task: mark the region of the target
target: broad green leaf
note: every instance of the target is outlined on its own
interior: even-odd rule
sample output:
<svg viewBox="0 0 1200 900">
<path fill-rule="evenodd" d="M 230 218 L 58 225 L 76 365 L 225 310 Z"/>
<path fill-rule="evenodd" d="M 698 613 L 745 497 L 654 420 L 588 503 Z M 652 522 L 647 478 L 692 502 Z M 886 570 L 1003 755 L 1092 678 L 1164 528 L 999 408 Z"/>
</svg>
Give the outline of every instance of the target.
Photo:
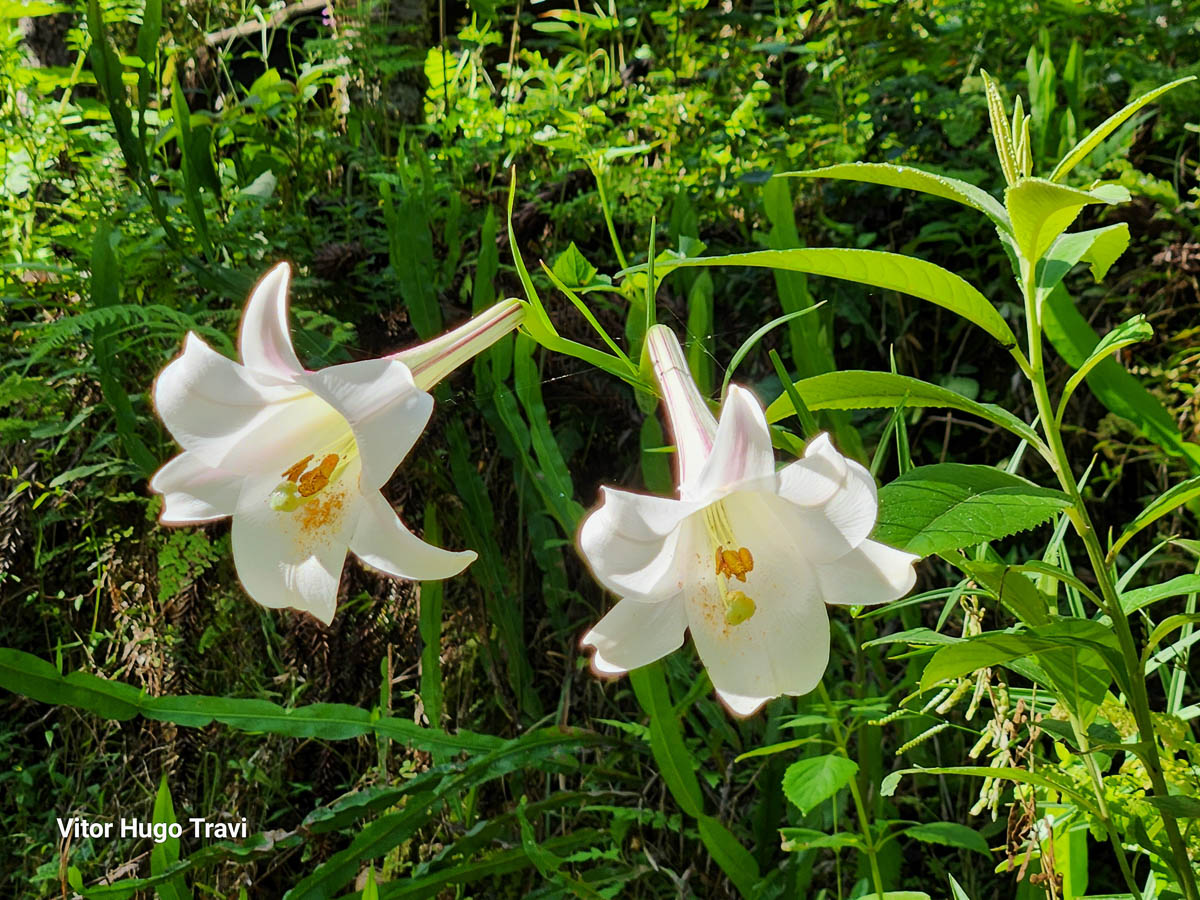
<svg viewBox="0 0 1200 900">
<path fill-rule="evenodd" d="M 1002 427 L 1036 447 L 1044 447 L 1036 433 L 1024 422 L 1005 409 L 995 405 L 978 403 L 952 390 L 909 377 L 890 373 L 855 370 L 848 370 L 819 375 L 796 382 L 793 387 L 810 410 L 915 407 L 933 407 L 955 409 L 972 414 Z M 767 407 L 766 416 L 769 423 L 776 422 L 794 413 L 786 391 Z"/>
<path fill-rule="evenodd" d="M 1085 205 L 1100 203 L 1110 204 L 1128 199 L 1128 192 L 1111 185 L 1089 191 L 1075 189 L 1037 178 L 1022 178 L 1005 191 L 1005 203 L 1012 221 L 1013 231 L 1017 244 L 1026 260 L 1034 265 L 1074 220 Z"/>
<path fill-rule="evenodd" d="M 1142 314 L 1138 314 L 1110 331 L 1101 339 L 1088 357 L 1072 376 L 1067 381 L 1060 398 L 1056 419 L 1060 421 L 1067 401 L 1089 372 L 1121 348 L 1153 338 L 1153 329 Z"/>
<path fill-rule="evenodd" d="M 1130 238 L 1128 225 L 1124 222 L 1113 225 L 1081 232 L 1073 232 L 1060 235 L 1037 265 L 1037 288 L 1040 298 L 1046 296 L 1065 276 L 1080 261 L 1089 261 L 1094 280 L 1100 283 L 1111 266 L 1128 246 Z"/>
<path fill-rule="evenodd" d="M 813 829 L 797 827 L 779 828 L 782 841 L 781 849 L 787 852 L 795 852 L 813 849 L 837 849 L 845 847 L 862 848 L 862 839 L 855 834 L 847 832 L 828 834 Z"/>
<path fill-rule="evenodd" d="M 924 556 L 946 552 L 1001 538 L 1035 527 L 1070 505 L 1070 499 L 1062 492 L 1040 487 L 1024 479 L 987 466 L 950 463 L 914 468 L 882 488 L 879 493 L 879 518 L 874 538 L 891 546 Z"/>
<path fill-rule="evenodd" d="M 1177 484 L 1154 500 L 1127 525 L 1108 553 L 1110 562 L 1122 548 L 1138 533 L 1158 520 L 1182 506 L 1200 497 L 1200 476 L 1196 476 Z"/>
<path fill-rule="evenodd" d="M 1006 229 L 1011 227 L 1007 213 L 1002 204 L 987 192 L 969 183 L 943 175 L 906 166 L 877 163 L 850 163 L 816 169 L 779 173 L 773 177 L 827 178 L 869 183 L 892 187 L 910 189 L 955 201 L 985 214 L 998 225 Z"/>
<path fill-rule="evenodd" d="M 1049 611 L 1054 608 L 1053 599 L 1043 592 L 1027 577 L 1011 566 L 983 561 L 965 561 L 954 561 L 965 570 L 974 580 L 994 593 L 1002 603 L 1023 623 L 1029 625 L 1042 625 L 1049 621 Z"/>
<path fill-rule="evenodd" d="M 1082 161 L 1102 142 L 1123 123 L 1142 108 L 1167 92 L 1185 83 L 1195 80 L 1196 76 L 1190 75 L 1161 86 L 1137 98 L 1115 113 L 1094 129 L 1067 152 L 1051 173 L 1050 180 L 1056 182 L 1062 181 L 1076 165 Z"/>
<path fill-rule="evenodd" d="M 1047 624 L 1021 632 L 989 632 L 940 649 L 928 660 L 921 681 L 922 690 L 945 680 L 958 678 L 984 668 L 1008 664 L 1026 657 L 1034 657 L 1043 670 L 1063 705 L 1077 713 L 1086 725 L 1103 699 L 1112 680 L 1108 667 L 1113 657 L 1119 655 L 1115 637 L 1109 628 L 1096 621 L 1069 618 L 1055 620 Z"/>
<path fill-rule="evenodd" d="M 1142 385 L 1113 359 L 1107 358 L 1096 365 L 1086 377 L 1088 385 L 1099 400 L 1113 413 L 1131 422 L 1148 438 L 1170 455 L 1183 457 L 1195 473 L 1200 473 L 1200 445 L 1183 440 L 1174 419 L 1154 396 L 1150 395 Z M 1100 341 L 1100 337 L 1076 308 L 1070 296 L 1060 284 L 1046 299 L 1042 307 L 1042 321 L 1044 333 L 1067 363 L 1077 369 L 1081 367 Z"/>
<path fill-rule="evenodd" d="M 786 270 L 837 278 L 916 296 L 954 312 L 986 331 L 1007 349 L 1016 346 L 1016 339 L 1006 321 L 981 293 L 958 275 L 932 263 L 900 254 L 883 251 L 833 248 L 803 248 L 799 249 L 754 251 L 723 256 L 665 260 L 656 264 L 656 270 L 665 274 L 678 268 L 698 266 L 747 266 Z M 645 267 L 636 267 L 625 271 L 632 273 Z"/>
<path fill-rule="evenodd" d="M 903 834 L 920 841 L 972 850 L 990 856 L 990 848 L 978 831 L 958 823 L 941 821 L 925 823 L 904 829 Z"/>
<path fill-rule="evenodd" d="M 802 759 L 790 765 L 784 774 L 782 783 L 784 794 L 792 804 L 806 814 L 847 786 L 858 773 L 858 764 L 843 756 L 832 754 Z"/>
<path fill-rule="evenodd" d="M 556 257 L 551 269 L 555 276 L 569 287 L 578 289 L 592 284 L 598 273 L 596 267 L 590 264 L 572 241 L 565 250 Z"/>
</svg>

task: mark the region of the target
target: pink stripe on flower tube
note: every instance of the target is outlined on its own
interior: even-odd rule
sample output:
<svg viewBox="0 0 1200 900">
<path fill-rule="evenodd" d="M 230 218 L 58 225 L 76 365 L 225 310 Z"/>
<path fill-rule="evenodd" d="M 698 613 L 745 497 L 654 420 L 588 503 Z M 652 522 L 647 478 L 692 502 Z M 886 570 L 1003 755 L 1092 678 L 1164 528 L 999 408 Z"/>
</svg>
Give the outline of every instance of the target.
<svg viewBox="0 0 1200 900">
<path fill-rule="evenodd" d="M 498 303 L 449 332 L 421 345 L 393 354 L 389 357 L 403 363 L 410 369 L 414 382 L 419 389 L 427 391 L 460 365 L 477 355 L 520 324 L 524 317 L 524 304 L 518 299 L 508 299 Z"/>
<path fill-rule="evenodd" d="M 718 424 L 696 386 L 677 336 L 664 325 L 654 325 L 646 333 L 646 346 L 656 379 L 659 383 L 671 431 L 677 448 L 678 468 L 678 483 L 682 486 L 699 474 L 712 449 Z"/>
</svg>

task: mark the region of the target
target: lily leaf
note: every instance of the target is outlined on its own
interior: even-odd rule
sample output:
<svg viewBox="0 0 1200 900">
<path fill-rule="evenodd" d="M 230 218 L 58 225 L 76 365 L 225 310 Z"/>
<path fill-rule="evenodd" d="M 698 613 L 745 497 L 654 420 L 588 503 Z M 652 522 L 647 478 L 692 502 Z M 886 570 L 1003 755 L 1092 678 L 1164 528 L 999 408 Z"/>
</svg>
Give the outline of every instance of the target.
<svg viewBox="0 0 1200 900">
<path fill-rule="evenodd" d="M 1099 364 L 1110 358 L 1112 354 L 1121 348 L 1148 340 L 1153 337 L 1153 329 L 1147 321 L 1144 315 L 1139 314 L 1126 321 L 1109 332 L 1101 339 L 1088 357 L 1074 374 L 1070 377 L 1063 390 L 1056 419 L 1060 420 L 1067 401 L 1084 378 Z"/>
<path fill-rule="evenodd" d="M 794 271 L 837 278 L 916 296 L 954 312 L 986 331 L 1007 349 L 1016 346 L 1016 338 L 1005 320 L 981 293 L 958 275 L 932 263 L 900 254 L 883 251 L 834 248 L 801 248 L 797 249 L 756 251 L 723 256 L 664 260 L 656 263 L 656 270 L 664 274 L 677 268 L 697 266 L 748 266 Z M 637 272 L 644 267 L 626 269 L 624 274 Z"/>
<path fill-rule="evenodd" d="M 884 186 L 909 189 L 955 201 L 985 214 L 997 225 L 1007 230 L 1011 228 L 1008 214 L 1001 203 L 985 191 L 969 183 L 943 175 L 907 166 L 878 163 L 851 163 L 799 171 L 779 173 L 774 177 L 825 178 L 871 183 Z"/>
<path fill-rule="evenodd" d="M 915 407 L 934 407 L 956 409 L 983 418 L 1007 430 L 1036 447 L 1043 448 L 1042 442 L 1030 426 L 1008 411 L 996 405 L 979 403 L 949 389 L 906 376 L 889 373 L 855 370 L 847 370 L 814 376 L 794 383 L 794 389 L 810 410 Z M 774 423 L 794 413 L 791 402 L 786 392 L 768 406 L 766 416 L 769 423 Z"/>
<path fill-rule="evenodd" d="M 1141 109 L 1167 92 L 1185 83 L 1195 80 L 1196 76 L 1191 75 L 1161 86 L 1137 98 L 1115 113 L 1094 129 L 1067 152 L 1051 173 L 1050 181 L 1061 182 L 1077 164 L 1082 161 L 1106 138 L 1129 118 Z"/>
</svg>

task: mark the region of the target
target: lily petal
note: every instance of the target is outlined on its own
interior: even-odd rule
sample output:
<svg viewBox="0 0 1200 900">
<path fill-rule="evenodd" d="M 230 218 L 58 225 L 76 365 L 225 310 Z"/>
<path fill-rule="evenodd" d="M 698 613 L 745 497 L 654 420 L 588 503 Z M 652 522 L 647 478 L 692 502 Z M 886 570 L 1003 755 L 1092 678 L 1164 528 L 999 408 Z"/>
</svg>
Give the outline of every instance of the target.
<svg viewBox="0 0 1200 900">
<path fill-rule="evenodd" d="M 739 482 L 774 476 L 774 459 L 769 430 L 762 407 L 750 391 L 735 385 L 730 387 L 723 406 L 711 454 L 693 482 L 685 482 L 680 485 L 681 498 L 707 501 L 718 498 Z"/>
<path fill-rule="evenodd" d="M 827 471 L 841 470 L 842 474 L 840 487 L 823 507 L 824 514 L 841 533 L 851 547 L 856 547 L 869 536 L 876 522 L 878 507 L 878 496 L 875 482 L 869 471 L 855 461 L 843 456 L 834 448 L 827 435 L 822 435 L 810 443 L 806 449 L 805 460 L 821 466 Z"/>
<path fill-rule="evenodd" d="M 711 452 L 717 429 L 717 423 L 695 384 L 682 349 L 674 332 L 665 326 L 655 325 L 648 330 L 645 339 L 645 347 L 660 388 L 673 439 L 676 446 L 677 482 L 681 485 L 697 478 Z"/>
<path fill-rule="evenodd" d="M 726 507 L 734 532 L 754 550 L 755 565 L 745 584 L 736 585 L 755 603 L 753 614 L 737 625 L 728 624 L 716 574 L 708 567 L 697 573 L 696 582 L 687 594 L 687 613 L 693 641 L 717 691 L 734 712 L 744 715 L 754 711 L 767 699 L 784 694 L 801 695 L 813 690 L 824 672 L 829 658 L 829 621 L 817 587 L 802 560 L 795 557 L 795 537 L 781 530 L 763 510 L 757 494 L 726 500 Z"/>
<path fill-rule="evenodd" d="M 915 584 L 916 576 L 914 565 L 921 557 L 866 539 L 855 549 L 833 563 L 813 566 L 824 603 L 844 605 L 873 605 L 892 601 L 907 594 Z"/>
<path fill-rule="evenodd" d="M 348 427 L 328 404 L 298 385 L 273 383 L 258 376 L 255 372 L 219 354 L 193 333 L 188 334 L 183 352 L 160 373 L 154 385 L 154 405 L 175 439 L 207 466 L 244 474 L 255 474 L 278 468 L 280 459 L 293 459 L 297 448 L 331 442 Z"/>
<path fill-rule="evenodd" d="M 395 359 L 372 359 L 329 367 L 302 377 L 299 382 L 325 401 L 343 417 L 353 431 L 362 460 L 362 488 L 364 492 L 378 489 L 384 485 L 418 439 L 430 417 L 433 406 L 433 397 L 417 388 L 407 367 Z"/>
<path fill-rule="evenodd" d="M 232 515 L 235 511 L 240 493 L 243 476 L 204 465 L 194 453 L 185 451 L 166 463 L 155 473 L 150 482 L 151 489 L 163 495 L 163 505 L 159 520 L 163 525 L 176 525 L 204 523 Z"/>
<path fill-rule="evenodd" d="M 682 566 L 686 563 L 677 553 L 684 519 L 698 508 L 697 504 L 602 487 L 602 503 L 582 523 L 578 536 L 579 544 L 597 579 L 604 587 L 620 596 L 643 602 L 652 602 L 678 593 L 682 586 Z"/>
<path fill-rule="evenodd" d="M 288 381 L 304 373 L 293 346 L 287 321 L 288 291 L 291 270 L 287 262 L 276 265 L 262 278 L 253 290 L 243 314 L 239 337 L 239 350 L 242 361 L 248 367 Z"/>
<path fill-rule="evenodd" d="M 687 625 L 687 615 L 681 597 L 675 597 L 656 603 L 646 603 L 628 599 L 619 601 L 582 639 L 581 645 L 595 649 L 591 663 L 595 672 L 606 675 L 618 675 L 658 660 L 682 646 Z"/>
<path fill-rule="evenodd" d="M 404 525 L 381 494 L 373 490 L 365 496 L 362 512 L 350 543 L 350 550 L 364 563 L 387 574 L 413 580 L 441 580 L 458 574 L 478 557 L 474 551 L 449 551 L 434 546 L 413 535 Z"/>
<path fill-rule="evenodd" d="M 838 453 L 826 454 L 825 447 L 832 448 L 828 434 L 822 433 L 808 443 L 804 457 L 782 467 L 776 474 L 774 492 L 795 505 L 803 507 L 816 507 L 825 505 L 842 486 L 846 477 L 845 459 Z"/>
<path fill-rule="evenodd" d="M 268 500 L 279 477 L 245 478 L 232 525 L 232 541 L 235 566 L 247 594 L 261 605 L 273 608 L 291 607 L 311 614 L 326 624 L 332 621 L 336 608 L 338 586 L 351 536 L 355 531 L 362 508 L 362 498 L 353 487 L 358 476 L 357 463 L 353 463 L 346 476 L 323 490 L 307 504 L 291 511 L 275 510 Z"/>
</svg>

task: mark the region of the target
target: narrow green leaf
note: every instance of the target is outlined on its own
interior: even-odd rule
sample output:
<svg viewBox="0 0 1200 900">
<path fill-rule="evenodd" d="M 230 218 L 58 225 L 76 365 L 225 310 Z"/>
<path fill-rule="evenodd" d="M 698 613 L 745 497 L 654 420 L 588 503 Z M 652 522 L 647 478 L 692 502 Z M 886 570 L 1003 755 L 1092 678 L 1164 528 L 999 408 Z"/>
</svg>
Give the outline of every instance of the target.
<svg viewBox="0 0 1200 900">
<path fill-rule="evenodd" d="M 721 386 L 721 397 L 725 396 L 734 372 L 740 363 L 765 335 L 778 326 L 810 313 L 822 306 L 823 302 L 801 310 L 786 314 L 773 319 L 757 329 L 740 345 L 731 358 Z"/>
<path fill-rule="evenodd" d="M 421 582 L 419 594 L 418 628 L 422 643 L 420 683 L 419 693 L 426 717 L 433 727 L 440 728 L 443 708 L 443 697 L 441 663 L 441 639 L 443 596 L 443 581 L 438 581 Z M 436 546 L 441 546 L 441 536 L 435 505 L 432 500 L 426 503 L 423 528 L 424 540 Z"/>
<path fill-rule="evenodd" d="M 946 463 L 912 469 L 882 488 L 879 493 L 880 514 L 874 538 L 884 543 L 923 556 L 950 551 L 1001 538 L 1035 527 L 1070 505 L 1070 499 L 1062 492 L 1040 487 L 1024 479 L 987 466 Z"/>
<path fill-rule="evenodd" d="M 1150 503 L 1127 525 L 1108 553 L 1110 562 L 1134 536 L 1155 522 L 1182 506 L 1200 497 L 1200 476 L 1196 476 L 1175 485 Z"/>
<path fill-rule="evenodd" d="M 1168 796 L 1148 796 L 1144 799 L 1161 811 L 1168 812 L 1179 818 L 1200 818 L 1200 798 L 1182 795 L 1170 795 Z"/>
<path fill-rule="evenodd" d="M 1200 574 L 1187 574 L 1175 577 L 1165 582 L 1122 592 L 1120 599 L 1122 608 L 1128 615 L 1161 600 L 1193 593 L 1200 593 Z"/>
<path fill-rule="evenodd" d="M 697 765 L 684 743 L 679 720 L 671 704 L 666 682 L 660 663 L 656 662 L 630 671 L 631 684 L 642 708 L 649 718 L 651 750 L 666 785 L 683 811 L 693 818 L 699 818 L 703 813 L 703 797 L 695 770 Z"/>
<path fill-rule="evenodd" d="M 1159 400 L 1152 395 L 1113 358 L 1105 358 L 1087 374 L 1087 384 L 1094 394 L 1110 411 L 1132 423 L 1142 434 L 1170 455 L 1183 457 L 1195 473 L 1200 473 L 1200 445 L 1183 440 L 1173 417 L 1164 408 Z M 1042 307 L 1043 332 L 1066 362 L 1077 369 L 1081 367 L 1100 341 L 1100 337 L 1076 308 L 1070 296 L 1060 284 L 1046 299 Z"/>
<path fill-rule="evenodd" d="M 388 736 L 425 751 L 444 750 L 451 752 L 491 750 L 503 744 L 499 738 L 465 732 L 451 735 L 437 729 L 425 728 L 405 719 L 382 718 L 374 721 L 367 710 L 344 704 L 320 703 L 288 709 L 264 700 L 198 695 L 147 696 L 132 686 L 78 671 L 62 676 L 54 666 L 35 656 L 12 648 L 0 648 L 0 687 L 45 703 L 79 708 L 107 719 L 126 720 L 138 715 L 187 727 L 205 727 L 215 720 L 243 731 L 335 740 L 345 740 L 372 733 Z"/>
<path fill-rule="evenodd" d="M 711 816 L 703 815 L 697 821 L 699 834 L 710 855 L 738 890 L 742 897 L 751 900 L 759 895 L 759 884 L 760 874 L 758 865 L 753 856 L 724 825 Z"/>
<path fill-rule="evenodd" d="M 987 72 L 981 70 L 984 83 L 992 134 L 995 145 L 997 157 L 1006 181 L 1010 185 L 1016 182 L 1018 175 L 1018 166 L 1002 98 L 994 81 Z"/>
<path fill-rule="evenodd" d="M 972 850 L 987 856 L 991 856 L 990 848 L 978 831 L 958 823 L 944 821 L 924 823 L 904 829 L 903 834 L 911 838 L 924 842 Z"/>
<path fill-rule="evenodd" d="M 796 382 L 794 388 L 810 410 L 912 407 L 934 407 L 954 409 L 972 414 L 1004 428 L 1044 453 L 1044 445 L 1030 426 L 1000 406 L 979 403 L 949 389 L 906 376 L 889 373 L 854 370 L 846 370 L 816 376 Z M 794 413 L 786 391 L 767 407 L 766 416 L 769 423 L 776 422 Z"/>
<path fill-rule="evenodd" d="M 755 251 L 724 256 L 666 260 L 658 263 L 658 270 L 664 274 L 679 268 L 699 266 L 746 266 L 786 270 L 837 278 L 916 296 L 956 313 L 984 330 L 1007 348 L 1016 347 L 1015 336 L 1005 320 L 979 291 L 959 276 L 933 263 L 900 254 L 883 251 L 833 248 L 805 248 L 801 249 Z M 629 274 L 645 268 L 638 266 L 620 274 Z"/>
<path fill-rule="evenodd" d="M 784 773 L 782 785 L 785 794 L 790 802 L 806 814 L 833 796 L 841 789 L 847 786 L 858 773 L 857 763 L 841 755 L 831 754 L 802 759 L 790 765 Z"/>
<path fill-rule="evenodd" d="M 782 849 L 786 852 L 796 852 L 813 849 L 839 849 L 845 847 L 862 848 L 862 839 L 853 833 L 843 832 L 828 834 L 808 828 L 790 827 L 779 829 L 782 840 Z"/>
<path fill-rule="evenodd" d="M 1038 773 L 1015 767 L 999 766 L 951 766 L 947 767 L 912 768 L 891 772 L 881 781 L 880 792 L 883 797 L 892 797 L 901 778 L 906 775 L 915 774 L 944 775 L 963 775 L 984 778 L 998 778 L 1062 793 L 1092 816 L 1102 818 L 1087 794 L 1078 789 L 1074 784 Z"/>
<path fill-rule="evenodd" d="M 1161 86 L 1136 98 L 1103 122 L 1070 149 L 1055 167 L 1050 176 L 1051 181 L 1060 182 L 1102 142 L 1123 123 L 1142 108 L 1167 92 L 1183 84 L 1195 80 L 1196 76 L 1190 75 Z"/>
<path fill-rule="evenodd" d="M 998 226 L 1007 230 L 1011 228 L 1007 212 L 999 201 L 985 191 L 969 183 L 943 175 L 906 166 L 878 163 L 849 163 L 816 169 L 779 173 L 773 177 L 784 178 L 827 178 L 869 183 L 892 187 L 909 189 L 955 201 L 985 214 Z"/>
<path fill-rule="evenodd" d="M 1153 337 L 1153 329 L 1142 314 L 1138 314 L 1115 328 L 1101 338 L 1089 356 L 1068 380 L 1061 395 L 1055 421 L 1060 421 L 1067 401 L 1079 385 L 1095 367 L 1111 357 L 1113 353 L 1124 347 L 1148 340 Z"/>
</svg>

